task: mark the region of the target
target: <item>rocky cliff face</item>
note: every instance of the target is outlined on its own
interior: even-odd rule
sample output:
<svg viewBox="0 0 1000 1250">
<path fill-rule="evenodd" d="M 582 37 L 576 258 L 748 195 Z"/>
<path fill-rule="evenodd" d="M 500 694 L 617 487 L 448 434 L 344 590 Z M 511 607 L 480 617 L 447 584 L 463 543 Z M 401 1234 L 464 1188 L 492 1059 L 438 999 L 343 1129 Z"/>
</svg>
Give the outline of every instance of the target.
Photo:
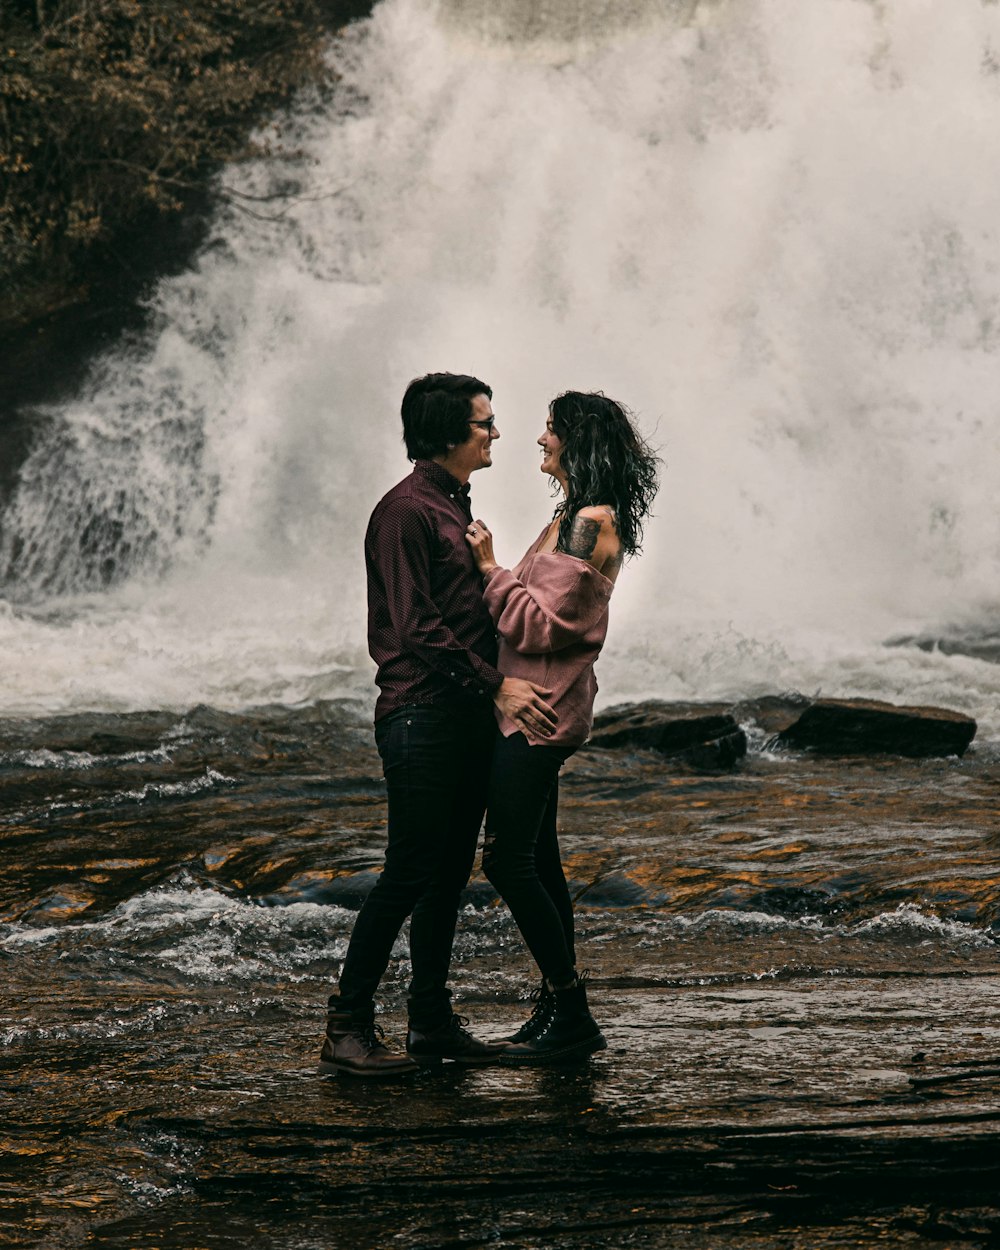
<svg viewBox="0 0 1000 1250">
<path fill-rule="evenodd" d="M 25 433 L 13 416 L 21 404 L 48 399 L 72 389 L 91 353 L 141 320 L 140 299 L 154 278 L 184 266 L 202 241 L 204 220 L 216 197 L 211 178 L 227 161 L 268 154 L 268 142 L 252 132 L 296 93 L 307 88 L 322 92 L 336 75 L 326 51 L 331 33 L 372 8 L 366 0 L 292 0 L 277 7 L 248 0 L 162 0 L 140 5 L 131 0 L 68 0 L 47 4 L 22 1 L 5 5 L 0 24 L 3 64 L 0 76 L 0 305 L 0 437 L 6 471 L 17 464 Z"/>
</svg>

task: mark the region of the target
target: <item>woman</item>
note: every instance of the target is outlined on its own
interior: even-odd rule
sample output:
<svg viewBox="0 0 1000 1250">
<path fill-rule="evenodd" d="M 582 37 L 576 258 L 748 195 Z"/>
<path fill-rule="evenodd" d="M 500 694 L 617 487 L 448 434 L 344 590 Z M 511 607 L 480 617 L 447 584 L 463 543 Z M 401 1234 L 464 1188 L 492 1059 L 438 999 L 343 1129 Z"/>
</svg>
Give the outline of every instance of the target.
<svg viewBox="0 0 1000 1250">
<path fill-rule="evenodd" d="M 609 600 L 624 559 L 641 550 L 642 526 L 656 493 L 658 460 L 635 429 L 624 407 L 601 394 L 566 392 L 551 403 L 545 431 L 537 441 L 542 450 L 541 471 L 550 475 L 563 494 L 552 521 L 512 571 L 496 564 L 490 530 L 480 519 L 470 524 L 466 536 L 484 579 L 486 601 L 500 636 L 499 668 L 503 674 L 534 681 L 559 717 L 556 729 L 525 733 L 501 713 L 488 802 L 483 869 L 508 906 L 543 976 L 531 1017 L 511 1039 L 499 1062 L 506 1064 L 542 1063 L 584 1056 L 607 1045 L 588 1008 L 585 984 L 576 971 L 572 904 L 562 869 L 556 832 L 558 777 L 561 766 L 589 736 L 597 687 L 593 667 L 606 635 Z"/>
</svg>

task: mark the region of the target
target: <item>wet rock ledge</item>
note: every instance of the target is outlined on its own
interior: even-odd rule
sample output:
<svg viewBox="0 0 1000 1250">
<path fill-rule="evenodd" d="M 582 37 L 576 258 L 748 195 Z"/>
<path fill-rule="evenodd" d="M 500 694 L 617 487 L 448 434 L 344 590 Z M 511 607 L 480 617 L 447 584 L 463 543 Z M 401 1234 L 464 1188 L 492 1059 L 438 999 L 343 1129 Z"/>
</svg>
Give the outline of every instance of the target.
<svg viewBox="0 0 1000 1250">
<path fill-rule="evenodd" d="M 707 704 L 652 701 L 616 706 L 596 716 L 590 743 L 593 747 L 651 750 L 699 768 L 732 769 L 747 753 L 747 735 L 743 725 L 752 723 L 770 735 L 772 745 L 839 756 L 885 754 L 916 758 L 963 755 L 976 735 L 977 721 L 959 712 L 941 708 L 900 706 L 868 699 L 808 699 L 787 696 L 771 696 L 739 704 Z"/>
<path fill-rule="evenodd" d="M 733 767 L 747 753 L 747 735 L 738 722 L 731 706 L 721 704 L 676 704 L 657 701 L 648 701 L 637 704 L 617 706 L 595 717 L 589 745 L 598 747 L 653 750 L 697 767 L 723 769 Z"/>
</svg>

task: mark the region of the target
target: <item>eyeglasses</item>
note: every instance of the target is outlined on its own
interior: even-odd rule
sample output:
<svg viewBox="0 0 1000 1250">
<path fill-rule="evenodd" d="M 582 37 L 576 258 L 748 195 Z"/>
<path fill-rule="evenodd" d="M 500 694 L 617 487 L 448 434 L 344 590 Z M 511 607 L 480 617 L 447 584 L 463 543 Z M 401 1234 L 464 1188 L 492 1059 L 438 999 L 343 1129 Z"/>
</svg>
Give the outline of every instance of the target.
<svg viewBox="0 0 1000 1250">
<path fill-rule="evenodd" d="M 496 419 L 494 415 L 488 418 L 481 420 L 470 420 L 467 424 L 490 431 L 493 429 Z"/>
</svg>

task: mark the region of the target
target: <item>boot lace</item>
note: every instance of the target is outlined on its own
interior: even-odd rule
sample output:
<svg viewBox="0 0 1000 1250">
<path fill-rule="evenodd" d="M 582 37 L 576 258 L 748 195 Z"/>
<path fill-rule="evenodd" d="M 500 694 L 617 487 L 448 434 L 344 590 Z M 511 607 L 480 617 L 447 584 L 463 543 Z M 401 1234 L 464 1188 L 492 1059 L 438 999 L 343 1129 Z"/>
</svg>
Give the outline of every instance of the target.
<svg viewBox="0 0 1000 1250">
<path fill-rule="evenodd" d="M 364 1047 L 370 1050 L 381 1046 L 385 1035 L 384 1029 L 375 1023 L 371 1023 L 362 1027 L 359 1031 L 359 1036 Z"/>
<path fill-rule="evenodd" d="M 532 990 L 528 997 L 534 1004 L 530 1014 L 510 1040 L 515 1044 L 527 1041 L 537 1036 L 547 1022 L 554 1007 L 554 1000 L 552 992 L 544 982 Z"/>
<path fill-rule="evenodd" d="M 534 1005 L 528 1019 L 525 1023 L 530 1025 L 540 1016 L 549 1010 L 549 1004 L 547 1000 L 548 995 L 546 993 L 547 987 L 539 985 L 529 994 L 529 999 L 533 1001 Z"/>
</svg>

